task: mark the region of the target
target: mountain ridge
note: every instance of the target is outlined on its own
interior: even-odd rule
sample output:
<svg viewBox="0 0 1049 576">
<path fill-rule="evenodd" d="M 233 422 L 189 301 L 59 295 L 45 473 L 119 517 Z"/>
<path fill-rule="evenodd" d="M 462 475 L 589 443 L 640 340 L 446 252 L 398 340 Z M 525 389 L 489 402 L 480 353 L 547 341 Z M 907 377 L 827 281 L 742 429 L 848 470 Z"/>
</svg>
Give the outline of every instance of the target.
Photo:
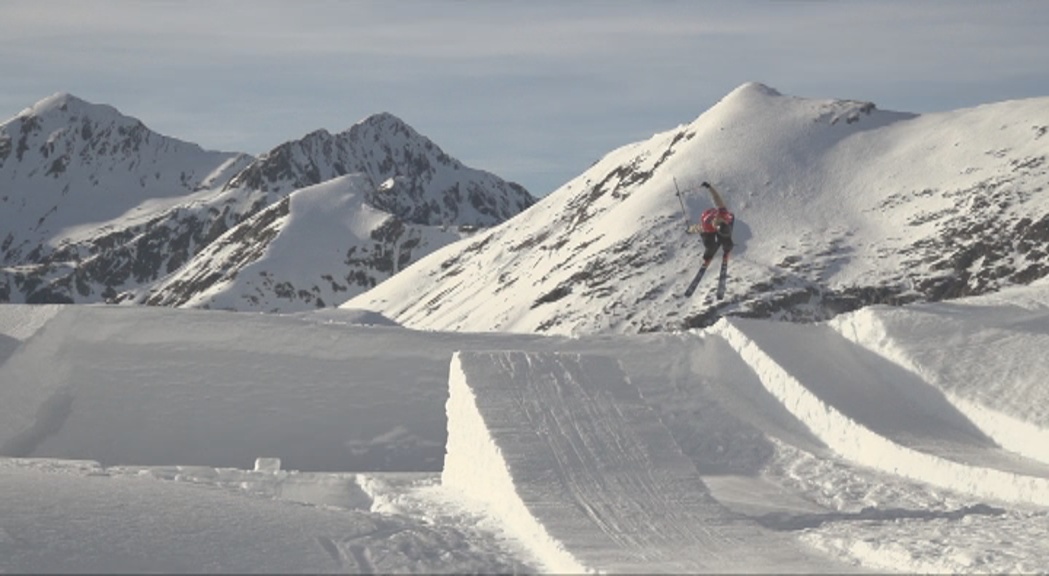
<svg viewBox="0 0 1049 576">
<path fill-rule="evenodd" d="M 55 93 L 0 125 L 0 182 L 11 182 L 0 203 L 13 208 L 0 212 L 0 302 L 147 302 L 154 284 L 185 266 L 211 243 L 270 206 L 277 205 L 296 190 L 352 173 L 365 173 L 366 200 L 408 226 L 481 228 L 500 222 L 536 200 L 523 188 L 483 171 L 467 167 L 389 112 L 369 116 L 336 136 L 318 129 L 297 140 L 290 140 L 255 158 L 242 153 L 215 152 L 150 131 L 143 123 L 107 105 L 92 104 L 66 93 Z M 324 272 L 333 277 L 366 275 L 368 280 L 351 283 L 358 288 L 380 282 L 389 271 L 352 269 L 335 258 Z M 429 235 L 430 243 L 402 254 L 408 261 L 452 237 Z M 366 240 L 380 247 L 398 240 L 388 230 Z M 190 300 L 190 294 L 153 296 L 152 302 Z M 251 234 L 238 236 L 244 241 L 258 241 Z M 262 249 L 240 251 L 262 256 Z M 302 302 L 286 303 L 296 309 Z"/>
<path fill-rule="evenodd" d="M 559 333 L 642 332 L 708 326 L 724 315 L 815 321 L 870 304 L 936 300 L 986 292 L 1012 283 L 1024 284 L 1049 273 L 1041 246 L 1049 241 L 1049 200 L 1044 191 L 1049 140 L 1042 137 L 1049 122 L 1049 98 L 1036 98 L 926 115 L 880 110 L 870 102 L 789 97 L 760 83 L 747 83 L 736 89 L 692 122 L 616 149 L 519 216 L 464 245 L 449 246 L 372 291 L 345 302 L 344 307 L 370 309 L 417 329 Z M 713 182 L 736 213 L 735 248 L 731 261 L 728 299 L 718 302 L 703 288 L 690 300 L 679 295 L 699 264 L 700 240 L 685 234 L 685 216 L 693 220 L 711 202 L 697 184 Z M 686 194 L 679 203 L 677 187 Z"/>
<path fill-rule="evenodd" d="M 707 326 L 726 315 L 802 321 L 823 320 L 869 304 L 949 299 L 1031 282 L 1049 274 L 1043 246 L 1049 241 L 1049 210 L 1044 189 L 1049 153 L 1049 98 L 1015 100 L 932 114 L 884 111 L 863 100 L 797 98 L 755 81 L 737 87 L 691 122 L 612 150 L 584 172 L 538 202 L 522 188 L 481 170 L 467 168 L 391 113 L 371 115 L 338 133 L 317 129 L 257 157 L 205 151 L 182 142 L 206 161 L 176 175 L 156 168 L 178 141 L 150 133 L 142 124 L 104 105 L 85 131 L 76 97 L 57 93 L 0 126 L 0 178 L 34 178 L 25 195 L 0 201 L 21 206 L 0 216 L 7 236 L 0 238 L 0 301 L 105 302 L 284 312 L 339 305 L 375 311 L 412 328 L 563 333 L 643 332 Z M 685 234 L 685 224 L 710 204 L 698 182 L 713 181 L 737 216 L 728 298 L 717 302 L 704 287 L 690 300 L 679 295 L 703 251 L 696 237 Z M 118 214 L 107 218 L 72 216 L 56 200 L 73 198 L 71 174 L 99 190 L 122 184 Z M 104 148 L 109 169 L 78 170 L 86 152 Z M 62 172 L 45 170 L 58 156 L 70 158 Z M 131 154 L 145 143 L 151 163 Z M 78 123 L 52 122 L 64 113 Z"/>
</svg>

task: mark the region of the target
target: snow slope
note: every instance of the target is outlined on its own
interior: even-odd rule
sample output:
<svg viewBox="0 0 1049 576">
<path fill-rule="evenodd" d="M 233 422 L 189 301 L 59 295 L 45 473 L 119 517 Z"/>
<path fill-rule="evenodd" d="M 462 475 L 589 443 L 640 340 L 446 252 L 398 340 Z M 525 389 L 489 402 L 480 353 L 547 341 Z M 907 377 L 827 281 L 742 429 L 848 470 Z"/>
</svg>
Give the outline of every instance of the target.
<svg viewBox="0 0 1049 576">
<path fill-rule="evenodd" d="M 717 326 L 717 333 L 723 336 L 759 374 L 768 389 L 811 429 L 818 438 L 839 454 L 862 465 L 988 498 L 1024 501 L 1049 506 L 1049 466 L 1002 452 L 995 443 L 948 403 L 938 389 L 929 390 L 923 382 L 890 364 L 879 368 L 880 360 L 865 350 L 852 347 L 829 328 L 726 320 Z"/>
<path fill-rule="evenodd" d="M 402 221 L 370 205 L 371 183 L 363 174 L 355 174 L 336 178 L 292 192 L 286 200 L 262 211 L 215 240 L 178 271 L 151 285 L 145 303 L 153 305 L 196 307 L 230 310 L 248 310 L 292 312 L 333 306 L 350 296 L 362 293 L 384 278 L 399 272 L 401 267 L 466 235 L 454 227 L 420 225 Z"/>
<path fill-rule="evenodd" d="M 1009 291 L 1008 295 L 992 294 L 954 302 L 917 305 L 907 308 L 905 313 L 887 307 L 874 307 L 837 320 L 832 325 L 846 337 L 871 349 L 941 390 L 953 408 L 980 425 L 994 441 L 1007 449 L 1049 463 L 1049 415 L 1044 408 L 1049 402 L 1049 393 L 1037 369 L 1044 360 L 1044 351 L 1049 344 L 1046 322 L 1049 308 L 1044 281 L 1037 285 Z"/>
<path fill-rule="evenodd" d="M 405 573 L 523 571 L 527 566 L 510 558 L 504 546 L 470 528 L 468 521 L 460 519 L 456 529 L 446 517 L 444 525 L 404 515 L 372 512 L 373 497 L 362 490 L 368 479 L 354 474 L 317 474 L 185 467 L 101 468 L 95 462 L 39 459 L 0 459 L 0 480 L 5 488 L 0 500 L 5 522 L 0 532 L 0 563 L 6 572 L 27 573 Z"/>
<path fill-rule="evenodd" d="M 1049 286 L 1042 282 L 971 300 L 856 312 L 827 323 L 796 325 L 730 318 L 704 331 L 569 338 L 520 334 L 421 332 L 402 328 L 375 314 L 344 309 L 267 316 L 159 308 L 0 305 L 0 457 L 0 570 L 20 572 L 63 571 L 441 572 L 552 571 L 879 572 L 1017 573 L 1038 571 L 1049 562 L 1046 491 L 1049 464 L 1037 453 L 1018 454 L 999 438 L 1011 423 L 1043 430 L 1047 412 L 1030 383 L 1049 374 L 1040 344 L 1049 323 Z M 932 346 L 938 332 L 979 346 Z M 973 353 L 975 379 L 958 369 Z"/>
<path fill-rule="evenodd" d="M 919 115 L 879 110 L 869 102 L 790 97 L 757 82 L 742 85 L 690 123 L 618 149 L 514 219 L 482 235 L 445 248 L 369 292 L 346 302 L 345 307 L 374 309 L 404 325 L 420 329 L 594 334 L 608 331 L 630 333 L 711 325 L 724 315 L 820 321 L 870 303 L 944 299 L 1026 284 L 1047 274 L 1044 245 L 1049 241 L 1049 200 L 1045 186 L 1049 153 L 1049 98 L 1009 101 L 949 112 Z M 713 182 L 737 215 L 728 299 L 718 303 L 704 286 L 689 300 L 680 296 L 704 251 L 698 237 L 685 234 L 687 218 L 694 220 L 712 202 L 699 183 Z"/>
</svg>

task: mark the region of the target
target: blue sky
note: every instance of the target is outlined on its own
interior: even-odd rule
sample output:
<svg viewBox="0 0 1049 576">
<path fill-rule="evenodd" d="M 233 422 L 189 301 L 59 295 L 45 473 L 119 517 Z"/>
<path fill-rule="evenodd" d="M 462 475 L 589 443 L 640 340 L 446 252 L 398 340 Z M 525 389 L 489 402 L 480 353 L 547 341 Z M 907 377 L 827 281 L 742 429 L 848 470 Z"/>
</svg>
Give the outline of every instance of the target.
<svg viewBox="0 0 1049 576">
<path fill-rule="evenodd" d="M 394 113 L 462 162 L 520 183 L 538 197 L 549 193 L 613 149 L 691 121 L 744 81 L 758 81 L 795 96 L 870 100 L 883 110 L 934 112 L 1017 98 L 1049 96 L 1049 2 L 1004 0 L 703 1 L 699 0 L 359 1 L 0 0 L 0 118 L 7 118 L 56 91 L 68 92 L 92 102 L 109 104 L 159 132 L 212 149 L 258 154 L 319 128 L 338 133 L 374 112 Z"/>
</svg>

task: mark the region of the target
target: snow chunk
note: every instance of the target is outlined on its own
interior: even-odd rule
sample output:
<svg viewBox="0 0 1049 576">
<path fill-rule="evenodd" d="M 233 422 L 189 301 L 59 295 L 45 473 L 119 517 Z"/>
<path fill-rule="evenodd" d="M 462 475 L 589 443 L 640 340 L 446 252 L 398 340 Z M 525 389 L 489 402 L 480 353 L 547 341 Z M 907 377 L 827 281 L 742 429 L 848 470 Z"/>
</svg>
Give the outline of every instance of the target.
<svg viewBox="0 0 1049 576">
<path fill-rule="evenodd" d="M 278 473 L 281 469 L 281 462 L 280 458 L 270 458 L 260 457 L 255 460 L 254 471 L 256 472 L 271 473 Z"/>
<path fill-rule="evenodd" d="M 32 306 L 0 305 L 0 335 L 5 335 L 20 341 L 24 341 L 34 334 L 51 319 L 57 315 L 64 307 L 64 305 L 38 305 Z"/>
</svg>

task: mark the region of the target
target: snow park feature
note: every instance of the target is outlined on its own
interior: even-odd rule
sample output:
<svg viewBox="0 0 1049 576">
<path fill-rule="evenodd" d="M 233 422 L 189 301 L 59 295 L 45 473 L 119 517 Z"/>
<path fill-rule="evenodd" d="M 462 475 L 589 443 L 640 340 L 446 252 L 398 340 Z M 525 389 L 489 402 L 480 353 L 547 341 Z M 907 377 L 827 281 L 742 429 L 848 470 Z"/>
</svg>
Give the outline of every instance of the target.
<svg viewBox="0 0 1049 576">
<path fill-rule="evenodd" d="M 1049 565 L 1049 281 L 1045 260 L 1049 107 L 1041 97 L 924 115 L 879 110 L 869 102 L 799 98 L 747 82 L 691 122 L 615 150 L 538 202 L 510 183 L 459 164 L 394 117 L 379 114 L 340 134 L 312 133 L 258 157 L 210 152 L 157 135 L 111 109 L 57 94 L 0 126 L 0 563 L 0 572 L 337 573 L 1033 573 Z M 712 181 L 736 216 L 730 280 L 681 298 L 705 248 L 686 228 L 712 201 L 698 183 Z"/>
<path fill-rule="evenodd" d="M 162 308 L 0 305 L 0 476 L 3 517 L 0 564 L 5 571 L 245 571 L 284 572 L 552 571 L 781 572 L 1030 572 L 1049 562 L 1048 458 L 1034 450 L 1022 455 L 998 438 L 1018 425 L 1045 436 L 1049 426 L 1047 403 L 1022 401 L 1032 382 L 1049 374 L 1044 348 L 1049 326 L 1049 286 L 1043 284 L 997 292 L 992 300 L 868 309 L 807 327 L 762 320 L 726 320 L 707 330 L 660 334 L 577 337 L 413 331 L 350 310 L 264 315 Z M 987 350 L 970 361 L 971 349 L 939 347 L 939 323 L 952 322 Z M 978 361 L 977 379 L 958 381 L 951 372 Z M 1023 357 L 1023 378 L 988 377 L 1008 372 Z"/>
</svg>

